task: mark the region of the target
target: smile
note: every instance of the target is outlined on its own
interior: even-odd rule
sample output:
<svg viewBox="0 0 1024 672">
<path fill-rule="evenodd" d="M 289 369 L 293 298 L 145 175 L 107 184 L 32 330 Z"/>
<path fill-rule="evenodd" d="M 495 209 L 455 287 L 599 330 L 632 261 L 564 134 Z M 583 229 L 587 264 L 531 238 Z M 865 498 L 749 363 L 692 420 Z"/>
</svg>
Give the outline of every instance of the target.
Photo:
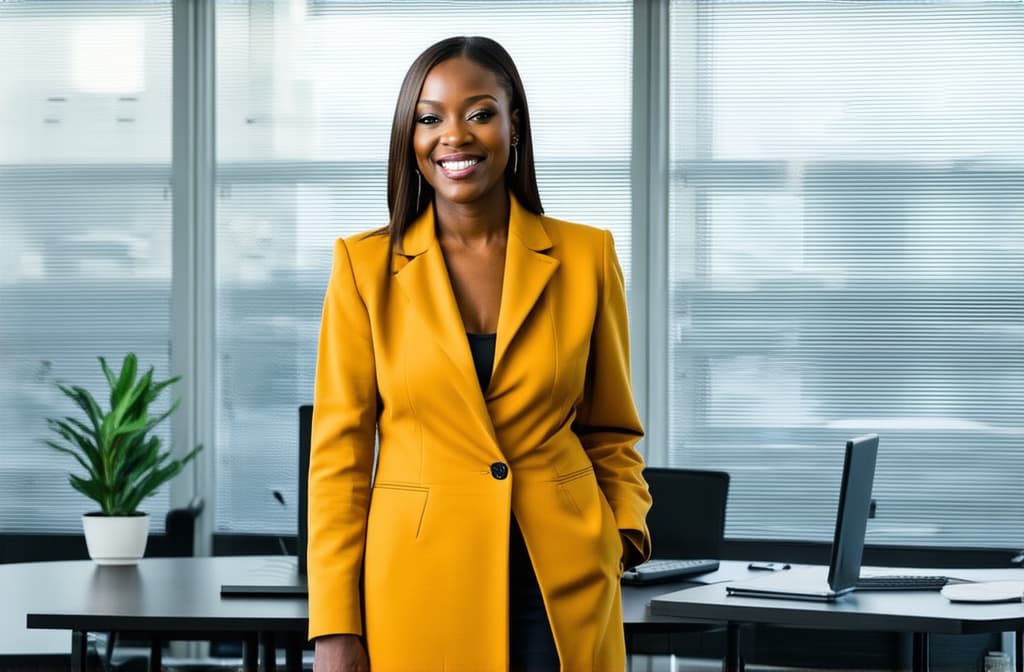
<svg viewBox="0 0 1024 672">
<path fill-rule="evenodd" d="M 483 160 L 478 157 L 463 157 L 454 159 L 442 159 L 437 162 L 441 172 L 447 179 L 458 180 L 468 178 L 476 171 L 477 167 Z"/>
<path fill-rule="evenodd" d="M 479 163 L 479 159 L 465 159 L 467 160 L 444 161 L 438 162 L 444 169 L 452 171 L 462 171 Z"/>
</svg>

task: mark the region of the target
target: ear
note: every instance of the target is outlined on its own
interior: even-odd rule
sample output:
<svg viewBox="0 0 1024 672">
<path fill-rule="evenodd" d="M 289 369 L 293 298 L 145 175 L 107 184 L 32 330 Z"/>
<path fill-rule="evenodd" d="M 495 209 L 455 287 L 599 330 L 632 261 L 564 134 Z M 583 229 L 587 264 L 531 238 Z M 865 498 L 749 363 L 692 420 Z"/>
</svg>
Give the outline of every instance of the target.
<svg viewBox="0 0 1024 672">
<path fill-rule="evenodd" d="M 519 110 L 517 109 L 512 111 L 511 116 L 511 124 L 512 136 L 519 136 L 520 118 Z"/>
</svg>

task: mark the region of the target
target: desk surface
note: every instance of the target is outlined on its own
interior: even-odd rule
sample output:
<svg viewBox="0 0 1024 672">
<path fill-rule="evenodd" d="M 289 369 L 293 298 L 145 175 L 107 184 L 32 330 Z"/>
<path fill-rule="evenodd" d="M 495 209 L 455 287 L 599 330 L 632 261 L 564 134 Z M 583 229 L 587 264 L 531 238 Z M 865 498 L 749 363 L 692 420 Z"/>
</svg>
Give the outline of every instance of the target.
<svg viewBox="0 0 1024 672">
<path fill-rule="evenodd" d="M 4 603 L 0 608 L 0 660 L 36 655 L 69 655 L 71 630 L 184 633 L 222 633 L 268 631 L 305 633 L 307 628 L 307 601 L 302 598 L 221 598 L 221 584 L 281 584 L 294 579 L 297 561 L 292 555 L 194 558 L 146 558 L 134 567 L 99 566 L 89 561 L 46 562 L 0 565 L 0 584 L 3 588 Z M 683 630 L 687 626 L 681 618 L 651 614 L 646 604 L 652 597 L 693 584 L 678 583 L 644 587 L 623 587 L 623 612 L 627 627 L 655 627 L 659 624 L 676 624 Z M 724 577 L 729 573 L 724 570 L 701 577 Z"/>
<path fill-rule="evenodd" d="M 952 603 L 936 591 L 857 591 L 842 596 L 833 602 L 728 596 L 724 584 L 712 584 L 669 593 L 653 597 L 650 607 L 653 614 L 719 622 L 752 623 L 826 629 L 962 634 L 1018 630 L 1024 626 L 1024 603 L 1018 602 L 996 604 Z M 1024 580 L 1024 569 L 962 570 L 925 570 L 908 568 L 887 570 L 894 574 L 946 574 L 970 580 Z M 878 568 L 864 568 L 866 573 Z M 827 568 L 821 567 L 823 577 Z"/>
</svg>

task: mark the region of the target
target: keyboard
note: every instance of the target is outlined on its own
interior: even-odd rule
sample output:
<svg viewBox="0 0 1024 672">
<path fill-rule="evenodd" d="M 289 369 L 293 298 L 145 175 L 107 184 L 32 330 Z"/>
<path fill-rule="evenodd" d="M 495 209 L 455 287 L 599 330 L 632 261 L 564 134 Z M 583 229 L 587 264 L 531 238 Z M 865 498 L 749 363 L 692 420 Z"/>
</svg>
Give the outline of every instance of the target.
<svg viewBox="0 0 1024 672">
<path fill-rule="evenodd" d="M 941 576 L 899 575 L 885 575 L 881 576 L 868 576 L 859 578 L 856 585 L 856 590 L 941 590 L 949 581 L 949 577 Z"/>
<path fill-rule="evenodd" d="M 718 560 L 700 559 L 674 560 L 659 559 L 648 561 L 623 573 L 622 582 L 629 585 L 647 585 L 678 580 L 685 577 L 716 571 L 719 567 Z"/>
</svg>

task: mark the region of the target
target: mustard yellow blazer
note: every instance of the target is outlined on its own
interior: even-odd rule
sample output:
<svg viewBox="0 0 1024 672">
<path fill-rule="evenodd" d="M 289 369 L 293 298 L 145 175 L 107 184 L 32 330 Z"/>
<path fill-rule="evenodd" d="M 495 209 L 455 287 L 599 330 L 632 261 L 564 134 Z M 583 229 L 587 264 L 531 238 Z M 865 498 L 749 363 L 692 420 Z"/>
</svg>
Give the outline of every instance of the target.
<svg viewBox="0 0 1024 672">
<path fill-rule="evenodd" d="M 309 637 L 338 633 L 364 633 L 373 672 L 406 671 L 488 672 L 508 669 L 508 570 L 510 518 L 514 512 L 530 553 L 564 671 L 624 670 L 625 658 L 619 587 L 623 530 L 636 548 L 629 550 L 638 562 L 650 556 L 650 543 L 645 518 L 651 503 L 635 444 L 644 435 L 631 395 L 626 306 L 622 274 L 609 232 L 531 214 L 512 198 L 493 375 L 485 394 L 481 390 L 429 208 L 406 233 L 402 253 L 390 253 L 387 236 L 364 234 L 335 242 L 333 269 L 324 303 L 315 384 L 309 487 Z"/>
</svg>

